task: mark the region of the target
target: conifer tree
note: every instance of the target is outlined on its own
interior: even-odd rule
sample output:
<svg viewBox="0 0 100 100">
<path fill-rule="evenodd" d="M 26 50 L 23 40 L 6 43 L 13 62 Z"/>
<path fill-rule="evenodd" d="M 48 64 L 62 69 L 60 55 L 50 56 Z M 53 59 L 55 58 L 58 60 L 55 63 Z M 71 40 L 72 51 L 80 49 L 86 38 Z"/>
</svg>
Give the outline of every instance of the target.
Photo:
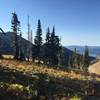
<svg viewBox="0 0 100 100">
<path fill-rule="evenodd" d="M 56 55 L 55 46 L 55 28 L 53 26 L 53 30 L 51 34 L 50 41 L 50 63 L 51 65 L 55 65 L 55 59 Z"/>
<path fill-rule="evenodd" d="M 50 30 L 48 26 L 46 37 L 46 43 L 50 43 Z"/>
<path fill-rule="evenodd" d="M 77 63 L 76 66 L 77 69 L 80 69 L 81 61 L 81 56 L 77 51 L 76 60 L 77 58 L 76 63 Z"/>
<path fill-rule="evenodd" d="M 76 66 L 76 48 L 75 48 L 72 55 L 72 59 L 73 65 L 71 66 L 75 68 Z"/>
<path fill-rule="evenodd" d="M 66 60 L 67 60 L 65 52 L 65 48 L 61 46 L 59 46 L 58 61 L 58 67 L 65 67 L 67 64 Z"/>
<path fill-rule="evenodd" d="M 60 65 L 61 62 L 60 59 L 62 55 L 61 54 L 61 49 L 62 47 L 61 46 L 59 37 L 56 35 L 55 34 L 55 28 L 54 26 L 51 34 L 49 28 L 48 29 L 46 35 L 46 39 L 44 40 L 46 40 L 44 44 L 44 60 L 46 64 L 53 65 Z"/>
<path fill-rule="evenodd" d="M 85 50 L 83 56 L 83 67 L 86 68 L 89 66 L 89 51 L 87 46 L 86 45 Z"/>
<path fill-rule="evenodd" d="M 18 59 L 19 55 L 19 49 L 18 36 L 18 32 L 20 28 L 20 20 L 19 22 L 18 17 L 16 13 L 12 13 L 12 21 L 11 21 L 13 33 L 14 33 L 14 44 L 15 50 L 15 54 L 14 58 L 17 59 Z"/>
<path fill-rule="evenodd" d="M 51 51 L 50 44 L 50 36 L 51 36 L 49 27 L 48 27 L 46 35 L 46 37 L 44 45 L 44 61 L 46 64 L 50 64 L 50 49 Z"/>
<path fill-rule="evenodd" d="M 50 39 L 50 64 L 54 65 L 58 65 L 58 59 L 60 52 L 61 48 L 60 44 L 60 40 L 58 36 L 55 35 L 55 27 L 53 27 L 53 28 Z"/>
<path fill-rule="evenodd" d="M 80 70 L 83 70 L 83 54 L 81 54 L 80 57 Z"/>
<path fill-rule="evenodd" d="M 40 19 L 39 18 L 38 23 L 36 35 L 34 41 L 35 48 L 34 53 L 35 56 L 36 54 L 35 58 L 38 59 L 39 63 L 40 61 L 41 55 L 42 41 L 42 32 Z"/>
<path fill-rule="evenodd" d="M 69 56 L 68 63 L 68 67 L 72 68 L 73 66 L 73 56 L 71 56 L 73 55 Z"/>
<path fill-rule="evenodd" d="M 19 38 L 19 60 L 25 61 L 23 60 L 25 60 L 25 56 L 24 51 L 22 47 L 22 33 L 20 33 Z"/>
<path fill-rule="evenodd" d="M 76 68 L 80 67 L 79 66 L 80 61 L 79 60 L 79 54 L 77 52 L 76 48 L 75 48 L 71 57 L 70 58 L 70 63 L 71 67 Z"/>
</svg>

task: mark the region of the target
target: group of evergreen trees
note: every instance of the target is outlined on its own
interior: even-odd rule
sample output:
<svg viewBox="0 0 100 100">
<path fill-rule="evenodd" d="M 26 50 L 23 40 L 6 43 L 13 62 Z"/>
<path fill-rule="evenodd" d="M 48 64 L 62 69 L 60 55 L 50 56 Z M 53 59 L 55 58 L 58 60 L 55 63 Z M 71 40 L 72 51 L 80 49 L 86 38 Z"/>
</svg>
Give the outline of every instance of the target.
<svg viewBox="0 0 100 100">
<path fill-rule="evenodd" d="M 86 46 L 83 54 L 79 55 L 76 49 L 75 47 L 75 49 L 69 60 L 69 66 L 72 68 L 79 69 L 83 70 L 81 69 L 87 69 L 89 65 L 89 51 L 87 46 Z"/>
<path fill-rule="evenodd" d="M 58 55 L 61 55 L 61 48 L 62 50 L 59 37 L 55 35 L 55 27 L 53 27 L 53 29 L 51 33 L 50 32 L 49 28 L 48 28 L 46 36 L 46 41 L 44 45 L 45 55 L 44 53 L 45 58 L 44 56 L 46 63 L 47 63 L 51 65 L 56 65 L 60 62 L 59 59 L 60 56 Z"/>
<path fill-rule="evenodd" d="M 43 43 L 42 33 L 41 22 L 42 21 L 38 20 L 37 31 L 36 30 L 36 35 L 34 39 L 34 44 L 32 45 L 32 49 L 30 49 L 32 52 L 31 58 L 30 59 L 34 60 L 32 61 L 38 60 L 39 64 L 41 60 L 42 61 L 46 64 L 51 65 L 58 65 L 59 61 L 60 54 L 61 52 L 60 53 L 62 46 L 61 48 L 60 38 L 56 35 L 55 34 L 55 27 L 53 27 L 53 29 L 51 33 L 50 34 L 50 29 L 48 28 L 46 35 L 45 43 Z M 14 58 L 16 59 L 20 59 L 22 60 L 26 58 L 25 56 L 26 54 L 23 54 L 23 51 L 21 47 L 19 39 L 21 38 L 21 34 L 20 37 L 18 34 L 20 30 L 20 20 L 19 22 L 18 17 L 16 13 L 12 13 L 13 17 L 12 15 L 12 28 L 14 35 L 14 39 L 13 37 L 14 41 L 13 42 L 15 50 L 15 54 Z M 26 53 L 28 54 L 30 53 Z"/>
<path fill-rule="evenodd" d="M 16 59 L 25 60 L 27 58 L 29 62 L 29 59 L 32 59 L 33 61 L 37 60 L 40 64 L 40 61 L 42 61 L 46 64 L 51 65 L 61 65 L 63 63 L 67 61 L 64 58 L 63 52 L 63 47 L 61 46 L 60 39 L 55 33 L 55 28 L 54 26 L 52 32 L 50 32 L 49 26 L 46 33 L 46 36 L 45 41 L 43 44 L 42 31 L 41 22 L 39 19 L 38 22 L 37 29 L 35 38 L 34 39 L 34 43 L 31 48 L 27 52 L 23 52 L 23 50 L 21 44 L 21 33 L 20 35 L 18 34 L 20 30 L 20 20 L 19 22 L 18 17 L 16 13 L 12 13 L 13 17 L 12 15 L 12 28 L 14 35 L 14 39 L 13 37 L 14 41 L 13 42 L 15 50 L 15 54 L 14 58 Z M 77 69 L 87 68 L 89 65 L 89 61 L 88 57 L 89 59 L 88 47 L 85 47 L 85 51 L 83 55 L 80 55 L 78 54 L 76 48 L 75 50 L 69 59 L 69 66 L 72 68 L 79 68 Z M 26 58 L 25 54 L 26 55 L 25 53 L 30 54 L 29 52 L 31 52 L 31 57 L 29 54 Z M 28 42 L 31 44 L 32 44 L 29 40 Z M 28 25 L 29 26 L 29 22 Z M 29 29 L 29 27 L 27 28 Z M 29 30 L 27 31 L 29 32 Z"/>
<path fill-rule="evenodd" d="M 51 33 L 50 34 L 50 29 L 48 28 L 47 30 L 45 42 L 43 43 L 42 35 L 42 31 L 41 24 L 40 20 L 38 20 L 38 24 L 35 38 L 34 39 L 34 45 L 32 51 L 32 56 L 33 60 L 37 59 L 39 63 L 41 60 L 44 61 L 45 64 L 52 65 L 58 65 L 59 60 L 58 62 L 59 56 L 57 55 L 60 55 L 61 51 L 60 53 L 61 47 L 61 45 L 59 37 L 56 35 L 55 34 L 55 27 L 53 27 L 53 29 Z"/>
</svg>

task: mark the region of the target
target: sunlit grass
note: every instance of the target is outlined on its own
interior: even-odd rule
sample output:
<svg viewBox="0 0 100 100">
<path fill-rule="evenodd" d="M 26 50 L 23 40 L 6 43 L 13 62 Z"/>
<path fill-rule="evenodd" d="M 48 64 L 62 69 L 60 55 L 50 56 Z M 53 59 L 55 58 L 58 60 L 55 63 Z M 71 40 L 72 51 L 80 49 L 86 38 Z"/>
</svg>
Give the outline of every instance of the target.
<svg viewBox="0 0 100 100">
<path fill-rule="evenodd" d="M 66 79 L 67 78 L 71 79 L 84 80 L 92 80 L 93 79 L 91 75 L 85 75 L 83 72 L 83 75 L 80 71 L 80 73 L 76 73 L 76 72 L 72 70 L 73 71 L 66 71 L 68 70 L 65 71 L 57 70 L 49 67 L 49 68 L 45 65 L 39 65 L 38 67 L 38 65 L 31 62 L 24 62 L 26 61 L 22 62 L 14 60 L 1 60 L 0 63 L 2 66 L 7 67 L 11 69 L 16 69 L 16 70 L 24 72 L 26 74 L 32 75 L 34 73 L 41 73 L 49 75 L 50 77 L 61 78 Z M 97 77 L 96 80 L 99 81 L 100 81 L 100 78 Z"/>
</svg>

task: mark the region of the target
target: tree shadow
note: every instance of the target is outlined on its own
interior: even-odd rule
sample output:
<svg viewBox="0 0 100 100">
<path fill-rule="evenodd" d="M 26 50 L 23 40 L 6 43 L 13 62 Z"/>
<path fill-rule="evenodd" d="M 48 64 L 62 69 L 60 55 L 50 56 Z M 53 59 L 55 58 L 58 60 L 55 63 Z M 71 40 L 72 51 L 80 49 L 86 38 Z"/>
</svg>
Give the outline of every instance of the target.
<svg viewBox="0 0 100 100">
<path fill-rule="evenodd" d="M 22 72 L 18 71 L 14 69 L 2 68 L 0 68 L 0 82 L 11 83 L 13 84 L 17 83 L 15 84 L 20 84 L 26 86 L 30 85 L 28 84 L 33 84 L 34 78 L 30 76 L 25 74 Z"/>
</svg>

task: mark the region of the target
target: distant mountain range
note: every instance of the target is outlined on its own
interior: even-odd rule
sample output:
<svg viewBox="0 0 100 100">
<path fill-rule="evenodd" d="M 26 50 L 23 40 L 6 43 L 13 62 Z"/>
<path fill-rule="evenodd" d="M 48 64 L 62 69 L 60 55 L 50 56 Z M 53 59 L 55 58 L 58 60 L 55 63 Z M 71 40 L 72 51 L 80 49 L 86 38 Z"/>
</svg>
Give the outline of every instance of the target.
<svg viewBox="0 0 100 100">
<path fill-rule="evenodd" d="M 100 46 L 88 46 L 89 50 L 89 55 L 95 57 L 100 57 Z M 79 53 L 82 54 L 84 52 L 85 46 L 82 46 L 73 45 L 69 46 L 64 46 L 70 50 L 72 50 L 72 51 L 76 48 Z"/>
</svg>

